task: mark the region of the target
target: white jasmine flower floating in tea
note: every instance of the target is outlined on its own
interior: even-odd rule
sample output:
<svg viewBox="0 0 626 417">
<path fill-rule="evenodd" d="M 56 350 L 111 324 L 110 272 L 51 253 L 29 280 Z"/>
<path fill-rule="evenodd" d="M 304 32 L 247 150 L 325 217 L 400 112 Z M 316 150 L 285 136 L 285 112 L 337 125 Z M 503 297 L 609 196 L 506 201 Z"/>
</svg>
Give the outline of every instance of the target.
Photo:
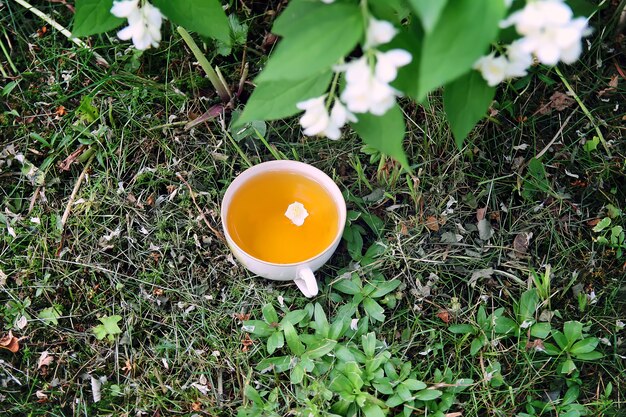
<svg viewBox="0 0 626 417">
<path fill-rule="evenodd" d="M 299 226 L 303 226 L 305 219 L 310 215 L 302 203 L 298 202 L 293 202 L 295 203 L 290 204 L 284 214 L 294 225 Z"/>
<path fill-rule="evenodd" d="M 127 40 L 131 39 L 135 47 L 140 50 L 144 50 L 153 47 L 157 47 L 161 39 L 161 35 L 160 31 L 162 23 L 163 16 L 158 8 L 146 1 L 142 7 L 139 6 L 139 0 L 124 0 L 114 2 L 111 12 L 114 16 L 128 19 L 128 26 L 118 32 L 117 36 L 123 40 Z"/>
</svg>

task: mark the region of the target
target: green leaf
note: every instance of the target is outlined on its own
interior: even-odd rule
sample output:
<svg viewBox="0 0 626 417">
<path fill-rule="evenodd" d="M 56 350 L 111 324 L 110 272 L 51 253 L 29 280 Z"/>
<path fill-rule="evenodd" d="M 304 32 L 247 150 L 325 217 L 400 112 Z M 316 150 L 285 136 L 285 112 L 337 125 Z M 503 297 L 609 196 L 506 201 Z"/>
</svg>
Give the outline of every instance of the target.
<svg viewBox="0 0 626 417">
<path fill-rule="evenodd" d="M 307 313 L 305 310 L 299 309 L 301 310 L 296 310 L 288 312 L 281 321 L 283 325 L 287 322 L 288 322 L 295 326 L 295 325 L 299 323 L 306 317 Z"/>
<path fill-rule="evenodd" d="M 371 332 L 366 335 L 361 336 L 361 341 L 363 349 L 364 354 L 368 357 L 371 358 L 374 356 L 375 352 L 376 341 L 376 337 L 374 332 Z"/>
<path fill-rule="evenodd" d="M 231 41 L 230 34 L 230 26 L 226 15 L 221 5 L 221 2 L 217 0 L 187 0 L 183 1 L 161 0 L 154 0 L 153 3 L 172 22 L 189 30 L 196 32 L 200 35 L 219 40 L 224 43 L 229 45 Z"/>
<path fill-rule="evenodd" d="M 473 385 L 474 381 L 473 380 L 468 378 L 463 378 L 465 379 L 459 379 L 455 381 L 455 386 L 453 387 L 448 388 L 447 391 L 451 393 L 458 393 L 462 392 Z"/>
<path fill-rule="evenodd" d="M 260 406 L 264 405 L 264 401 L 255 388 L 248 384 L 246 384 L 244 390 L 244 395 L 249 399 L 256 405 Z"/>
<path fill-rule="evenodd" d="M 345 320 L 337 318 L 331 325 L 329 331 L 328 338 L 336 340 L 343 336 L 348 328 L 350 323 Z"/>
<path fill-rule="evenodd" d="M 575 354 L 574 355 L 577 359 L 584 360 L 588 360 L 590 361 L 599 359 L 603 357 L 603 353 L 596 351 L 590 351 L 592 352 Z"/>
<path fill-rule="evenodd" d="M 392 395 L 394 391 L 392 386 L 388 378 L 384 378 L 380 380 L 378 380 L 372 384 L 373 386 L 379 393 L 387 395 Z"/>
<path fill-rule="evenodd" d="M 553 339 L 557 342 L 557 344 L 562 351 L 566 349 L 568 345 L 568 343 L 567 339 L 564 334 L 558 331 L 553 331 L 552 334 Z"/>
<path fill-rule="evenodd" d="M 518 323 L 521 324 L 526 321 L 530 321 L 534 320 L 537 307 L 539 299 L 536 289 L 533 288 L 524 292 L 521 296 L 518 308 Z"/>
<path fill-rule="evenodd" d="M 545 339 L 549 335 L 551 330 L 551 326 L 550 323 L 545 323 L 541 322 L 543 323 L 536 323 L 530 327 L 530 335 L 536 338 L 543 339 Z"/>
<path fill-rule="evenodd" d="M 381 322 L 385 321 L 384 308 L 379 305 L 376 301 L 370 298 L 365 298 L 363 302 L 363 306 L 368 316 L 377 321 Z"/>
<path fill-rule="evenodd" d="M 285 118 L 293 115 L 301 111 L 296 106 L 297 103 L 312 98 L 320 96 L 326 91 L 330 82 L 332 75 L 331 71 L 324 71 L 303 79 L 293 80 L 270 81 L 258 84 L 251 95 L 241 116 L 233 123 L 233 127 L 237 128 L 248 122 L 256 120 L 275 120 Z"/>
<path fill-rule="evenodd" d="M 58 319 L 61 315 L 61 306 L 55 305 L 44 309 L 39 312 L 38 317 L 43 320 L 47 324 L 58 325 Z"/>
<path fill-rule="evenodd" d="M 562 405 L 567 405 L 574 402 L 578 399 L 580 391 L 580 387 L 577 385 L 571 385 L 563 397 L 562 401 Z"/>
<path fill-rule="evenodd" d="M 97 108 L 92 105 L 93 97 L 86 95 L 81 98 L 80 104 L 76 111 L 76 113 L 80 118 L 88 123 L 92 123 L 99 118 L 99 113 Z"/>
<path fill-rule="evenodd" d="M 107 317 L 102 317 L 98 319 L 102 324 L 95 326 L 92 330 L 98 340 L 101 340 L 107 337 L 111 340 L 113 340 L 113 336 L 123 333 L 117 324 L 122 318 L 122 317 L 118 315 Z"/>
<path fill-rule="evenodd" d="M 396 388 L 395 393 L 405 402 L 407 402 L 413 399 L 413 396 L 410 391 L 404 384 L 405 383 L 400 383 Z"/>
<path fill-rule="evenodd" d="M 495 95 L 496 88 L 488 86 L 480 73 L 471 69 L 469 72 L 446 85 L 443 93 L 444 109 L 458 148 L 462 149 L 464 140 L 477 123 L 484 117 Z"/>
<path fill-rule="evenodd" d="M 299 384 L 302 382 L 305 372 L 303 367 L 301 364 L 297 364 L 292 370 L 290 376 L 290 382 L 293 384 Z"/>
<path fill-rule="evenodd" d="M 501 334 L 511 334 L 516 333 L 519 329 L 519 327 L 515 321 L 505 316 L 501 316 L 497 318 L 496 323 L 495 329 L 496 333 Z"/>
<path fill-rule="evenodd" d="M 278 323 L 278 316 L 272 304 L 266 304 L 262 309 L 262 313 L 265 320 L 268 324 Z"/>
<path fill-rule="evenodd" d="M 397 48 L 405 50 L 411 54 L 412 58 L 410 63 L 398 69 L 397 78 L 390 83 L 393 87 L 403 92 L 412 98 L 417 99 L 419 94 L 419 75 L 421 58 L 422 44 L 424 35 L 423 30 L 417 22 L 413 21 L 407 26 L 401 26 L 398 34 L 387 44 L 381 46 L 380 49 L 384 51 Z"/>
<path fill-rule="evenodd" d="M 257 78 L 257 82 L 301 79 L 331 68 L 342 58 L 352 51 L 363 34 L 363 22 L 358 5 L 336 3 L 315 8 L 299 20 L 298 30 L 291 31 L 280 42 L 271 56 L 264 70 Z"/>
<path fill-rule="evenodd" d="M 271 329 L 267 323 L 261 320 L 249 320 L 243 322 L 243 330 L 258 336 L 261 337 L 269 337 L 274 333 L 274 329 Z"/>
<path fill-rule="evenodd" d="M 296 0 L 292 0 L 273 23 L 271 32 L 275 34 L 283 37 L 295 35 L 301 30 L 302 24 L 301 18 L 302 19 L 319 8 L 327 7 L 322 2 L 316 1 Z"/>
<path fill-rule="evenodd" d="M 576 370 L 576 366 L 572 360 L 570 359 L 566 359 L 566 360 L 562 362 L 559 368 L 559 372 L 563 374 L 569 374 L 573 371 Z"/>
<path fill-rule="evenodd" d="M 596 150 L 599 143 L 600 143 L 600 139 L 596 136 L 594 136 L 591 140 L 587 140 L 583 146 L 584 150 L 589 153 Z"/>
<path fill-rule="evenodd" d="M 488 341 L 487 341 L 486 337 L 482 336 L 474 339 L 471 344 L 470 351 L 471 356 L 475 356 L 480 350 L 483 346 L 487 344 Z"/>
<path fill-rule="evenodd" d="M 337 374 L 334 379 L 331 380 L 329 387 L 333 392 L 342 393 L 346 393 L 348 394 L 352 392 L 351 384 L 347 377 L 342 374 Z"/>
<path fill-rule="evenodd" d="M 332 285 L 333 289 L 345 294 L 352 295 L 358 294 L 362 290 L 353 280 L 347 279 L 341 279 Z"/>
<path fill-rule="evenodd" d="M 473 334 L 476 332 L 476 328 L 474 326 L 467 324 L 454 324 L 450 326 L 449 325 L 448 329 L 451 333 L 458 334 Z"/>
<path fill-rule="evenodd" d="M 545 353 L 549 355 L 554 356 L 559 355 L 561 352 L 561 350 L 554 345 L 550 343 L 546 342 L 544 342 L 544 345 Z"/>
<path fill-rule="evenodd" d="M 375 298 L 379 298 L 393 291 L 400 286 L 401 282 L 396 279 L 392 279 L 394 280 L 379 282 L 374 282 L 373 284 L 376 288 L 370 295 L 370 297 Z"/>
<path fill-rule="evenodd" d="M 352 385 L 356 390 L 360 390 L 363 387 L 362 372 L 357 363 L 355 361 L 346 363 L 342 372 L 348 379 Z"/>
<path fill-rule="evenodd" d="M 332 351 L 336 345 L 338 341 L 330 340 L 325 340 L 321 342 L 312 346 L 304 353 L 308 358 L 313 359 L 320 358 L 326 355 Z"/>
<path fill-rule="evenodd" d="M 295 356 L 300 356 L 304 353 L 305 349 L 304 345 L 302 344 L 294 327 L 291 323 L 287 322 L 283 324 L 283 330 L 285 339 L 290 350 Z"/>
<path fill-rule="evenodd" d="M 427 390 L 418 391 L 420 392 L 416 393 L 415 398 L 422 401 L 428 401 L 433 400 L 438 398 L 442 395 L 442 391 L 437 390 L 433 389 L 425 389 Z"/>
<path fill-rule="evenodd" d="M 421 101 L 429 91 L 446 84 L 468 71 L 480 56 L 484 55 L 492 41 L 496 38 L 499 30 L 498 26 L 505 13 L 504 1 L 498 0 L 483 2 L 473 0 L 458 0 L 448 3 L 441 13 L 437 23 L 430 33 L 426 34 L 423 44 L 419 75 L 420 79 L 418 100 Z"/>
<path fill-rule="evenodd" d="M 317 333 L 324 337 L 328 337 L 329 332 L 330 330 L 330 326 L 327 319 L 326 315 L 322 307 L 319 303 L 315 303 L 314 319 L 316 328 L 316 333 Z"/>
<path fill-rule="evenodd" d="M 72 30 L 72 35 L 76 37 L 81 37 L 106 32 L 119 26 L 126 20 L 115 16 L 110 13 L 113 4 L 113 0 L 76 0 L 75 5 L 75 9 L 74 20 Z"/>
<path fill-rule="evenodd" d="M 420 20 L 425 31 L 428 33 L 432 32 L 448 0 L 408 0 L 411 6 Z"/>
<path fill-rule="evenodd" d="M 564 323 L 563 332 L 568 342 L 569 347 L 576 341 L 582 338 L 582 323 L 575 321 L 569 321 Z"/>
<path fill-rule="evenodd" d="M 422 390 L 426 388 L 427 387 L 425 383 L 421 381 L 419 381 L 415 379 L 408 379 L 403 382 L 403 383 L 409 390 L 414 391 Z"/>
<path fill-rule="evenodd" d="M 605 217 L 597 223 L 593 228 L 592 230 L 597 233 L 607 228 L 611 223 L 611 218 L 609 217 Z"/>
<path fill-rule="evenodd" d="M 576 355 L 588 353 L 594 350 L 598 344 L 599 340 L 594 337 L 586 338 L 575 343 L 569 350 L 570 354 Z"/>
<path fill-rule="evenodd" d="M 396 104 L 382 116 L 376 116 L 369 113 L 358 114 L 358 122 L 351 125 L 366 144 L 371 146 L 383 153 L 392 157 L 402 164 L 408 170 L 409 164 L 403 149 L 403 143 L 405 132 L 405 124 L 403 114 L 399 106 Z"/>
<path fill-rule="evenodd" d="M 281 356 L 279 357 L 272 357 L 261 360 L 255 369 L 261 372 L 266 372 L 269 370 L 273 370 L 276 372 L 281 373 L 286 371 L 290 368 L 291 364 L 291 356 Z"/>
<path fill-rule="evenodd" d="M 376 404 L 368 402 L 365 405 L 362 409 L 363 413 L 364 413 L 365 417 L 385 417 L 385 414 L 380 406 Z"/>
<path fill-rule="evenodd" d="M 404 403 L 404 401 L 400 396 L 396 394 L 397 395 L 393 395 L 387 399 L 386 404 L 389 407 L 395 407 L 403 403 Z"/>
<path fill-rule="evenodd" d="M 283 332 L 280 331 L 276 331 L 268 338 L 267 343 L 267 350 L 270 355 L 274 353 L 277 349 L 282 348 L 284 345 L 284 339 Z"/>
</svg>

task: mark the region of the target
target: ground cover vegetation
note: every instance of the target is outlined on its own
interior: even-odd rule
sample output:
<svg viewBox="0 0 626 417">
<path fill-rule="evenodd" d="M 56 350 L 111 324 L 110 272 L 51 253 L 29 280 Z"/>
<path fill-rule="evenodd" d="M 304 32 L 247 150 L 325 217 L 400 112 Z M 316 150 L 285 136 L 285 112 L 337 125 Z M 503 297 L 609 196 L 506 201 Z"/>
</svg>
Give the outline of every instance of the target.
<svg viewBox="0 0 626 417">
<path fill-rule="evenodd" d="M 409 97 L 395 97 L 405 122 L 402 144 L 410 171 L 345 126 L 340 140 L 304 136 L 297 116 L 271 121 L 251 120 L 233 127 L 254 89 L 253 80 L 265 67 L 278 39 L 270 30 L 287 1 L 229 1 L 230 42 L 205 38 L 163 22 L 159 47 L 138 52 L 111 32 L 82 38 L 87 44 L 75 45 L 49 19 L 71 29 L 75 10 L 73 2 L 47 1 L 33 3 L 48 21 L 15 0 L 1 0 L 0 5 L 0 392 L 0 409 L 5 415 L 246 416 L 320 415 L 535 416 L 624 415 L 626 387 L 626 268 L 624 228 L 626 148 L 624 141 L 626 67 L 623 1 L 604 1 L 593 14 L 581 57 L 574 65 L 531 66 L 526 75 L 499 84 L 486 115 L 461 144 L 451 127 L 442 90 L 431 91 L 419 105 Z M 329 264 L 319 271 L 320 293 L 313 301 L 303 298 L 294 285 L 255 278 L 233 260 L 219 233 L 219 201 L 230 181 L 251 164 L 281 158 L 305 161 L 327 172 L 343 190 L 350 211 L 342 243 Z M 237 97 L 225 100 L 189 46 L 218 67 L 225 86 Z"/>
</svg>

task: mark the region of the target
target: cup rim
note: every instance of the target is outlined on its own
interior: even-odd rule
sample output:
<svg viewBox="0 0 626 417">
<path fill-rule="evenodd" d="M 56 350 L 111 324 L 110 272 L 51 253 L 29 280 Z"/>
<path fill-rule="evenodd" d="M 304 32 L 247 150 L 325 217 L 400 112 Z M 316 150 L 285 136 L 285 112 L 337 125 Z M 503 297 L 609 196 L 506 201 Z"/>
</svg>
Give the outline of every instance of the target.
<svg viewBox="0 0 626 417">
<path fill-rule="evenodd" d="M 238 175 L 228 186 L 221 202 L 220 211 L 221 223 L 228 244 L 233 246 L 239 251 L 255 261 L 269 266 L 286 267 L 303 266 L 323 256 L 340 241 L 347 217 L 347 212 L 346 203 L 342 193 L 337 184 L 326 173 L 311 165 L 299 161 L 287 160 L 274 160 L 260 163 L 246 169 Z M 288 263 L 278 263 L 266 261 L 258 258 L 250 254 L 239 246 L 230 235 L 227 225 L 225 203 L 227 198 L 231 199 L 235 192 L 233 185 L 236 184 L 238 189 L 253 176 L 259 171 L 263 172 L 276 171 L 290 171 L 290 167 L 296 167 L 295 172 L 306 174 L 307 170 L 311 171 L 320 176 L 327 184 L 321 184 L 331 195 L 339 210 L 339 219 L 337 233 L 332 242 L 316 255 L 298 262 Z M 340 197 L 338 202 L 336 196 Z"/>
</svg>

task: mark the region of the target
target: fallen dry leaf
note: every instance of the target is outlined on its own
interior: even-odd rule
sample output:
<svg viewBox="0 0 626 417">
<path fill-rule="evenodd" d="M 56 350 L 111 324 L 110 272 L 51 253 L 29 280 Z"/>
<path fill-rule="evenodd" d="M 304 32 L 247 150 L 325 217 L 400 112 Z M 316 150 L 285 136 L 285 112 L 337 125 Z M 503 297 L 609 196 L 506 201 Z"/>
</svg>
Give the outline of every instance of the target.
<svg viewBox="0 0 626 417">
<path fill-rule="evenodd" d="M 530 240 L 534 234 L 531 232 L 520 232 L 514 239 L 513 244 L 514 254 L 518 256 L 522 256 L 526 254 L 528 250 Z"/>
<path fill-rule="evenodd" d="M 18 352 L 19 348 L 19 339 L 13 335 L 11 331 L 8 331 L 10 332 L 6 335 L 0 338 L 0 348 L 3 348 L 8 350 L 14 353 Z"/>
<path fill-rule="evenodd" d="M 446 310 L 441 310 L 437 313 L 437 317 L 441 319 L 444 323 L 449 323 L 450 321 L 450 315 L 448 311 Z"/>
<path fill-rule="evenodd" d="M 545 349 L 544 347 L 543 340 L 539 339 L 536 339 L 526 344 L 526 350 L 530 350 L 533 349 L 539 351 L 544 351 Z"/>
<path fill-rule="evenodd" d="M 248 313 L 235 313 L 233 317 L 241 322 L 246 321 L 250 319 L 250 314 Z"/>
<path fill-rule="evenodd" d="M 36 401 L 39 403 L 43 403 L 47 402 L 48 398 L 47 394 L 46 394 L 41 390 L 37 390 L 35 394 L 38 400 Z"/>
<path fill-rule="evenodd" d="M 551 95 L 549 102 L 541 106 L 534 114 L 543 114 L 541 115 L 549 114 L 553 110 L 562 111 L 574 104 L 575 100 L 571 97 L 564 93 L 557 91 Z"/>
<path fill-rule="evenodd" d="M 67 112 L 66 108 L 62 105 L 61 105 L 55 110 L 55 114 L 59 117 L 61 117 L 68 113 Z"/>
<path fill-rule="evenodd" d="M 86 148 L 86 146 L 81 144 L 78 148 L 62 161 L 58 163 L 57 167 L 58 167 L 60 171 L 68 171 L 74 162 L 83 152 Z"/>
<path fill-rule="evenodd" d="M 242 352 L 248 352 L 250 346 L 254 343 L 252 339 L 250 338 L 249 334 L 246 333 L 244 337 L 241 342 L 242 344 Z"/>
<path fill-rule="evenodd" d="M 596 219 L 592 219 L 588 221 L 587 220 L 587 225 L 592 227 L 597 225 L 601 220 L 600 218 L 594 218 Z"/>
<path fill-rule="evenodd" d="M 37 369 L 40 370 L 43 366 L 48 367 L 53 361 L 54 360 L 54 356 L 49 354 L 48 351 L 43 351 L 40 356 L 38 360 L 38 365 Z"/>
<path fill-rule="evenodd" d="M 191 405 L 191 407 L 192 411 L 196 411 L 197 412 L 202 410 L 202 407 L 200 402 L 193 402 Z"/>
<path fill-rule="evenodd" d="M 434 232 L 438 232 L 440 228 L 439 222 L 435 216 L 428 216 L 424 224 L 430 230 Z"/>
</svg>

